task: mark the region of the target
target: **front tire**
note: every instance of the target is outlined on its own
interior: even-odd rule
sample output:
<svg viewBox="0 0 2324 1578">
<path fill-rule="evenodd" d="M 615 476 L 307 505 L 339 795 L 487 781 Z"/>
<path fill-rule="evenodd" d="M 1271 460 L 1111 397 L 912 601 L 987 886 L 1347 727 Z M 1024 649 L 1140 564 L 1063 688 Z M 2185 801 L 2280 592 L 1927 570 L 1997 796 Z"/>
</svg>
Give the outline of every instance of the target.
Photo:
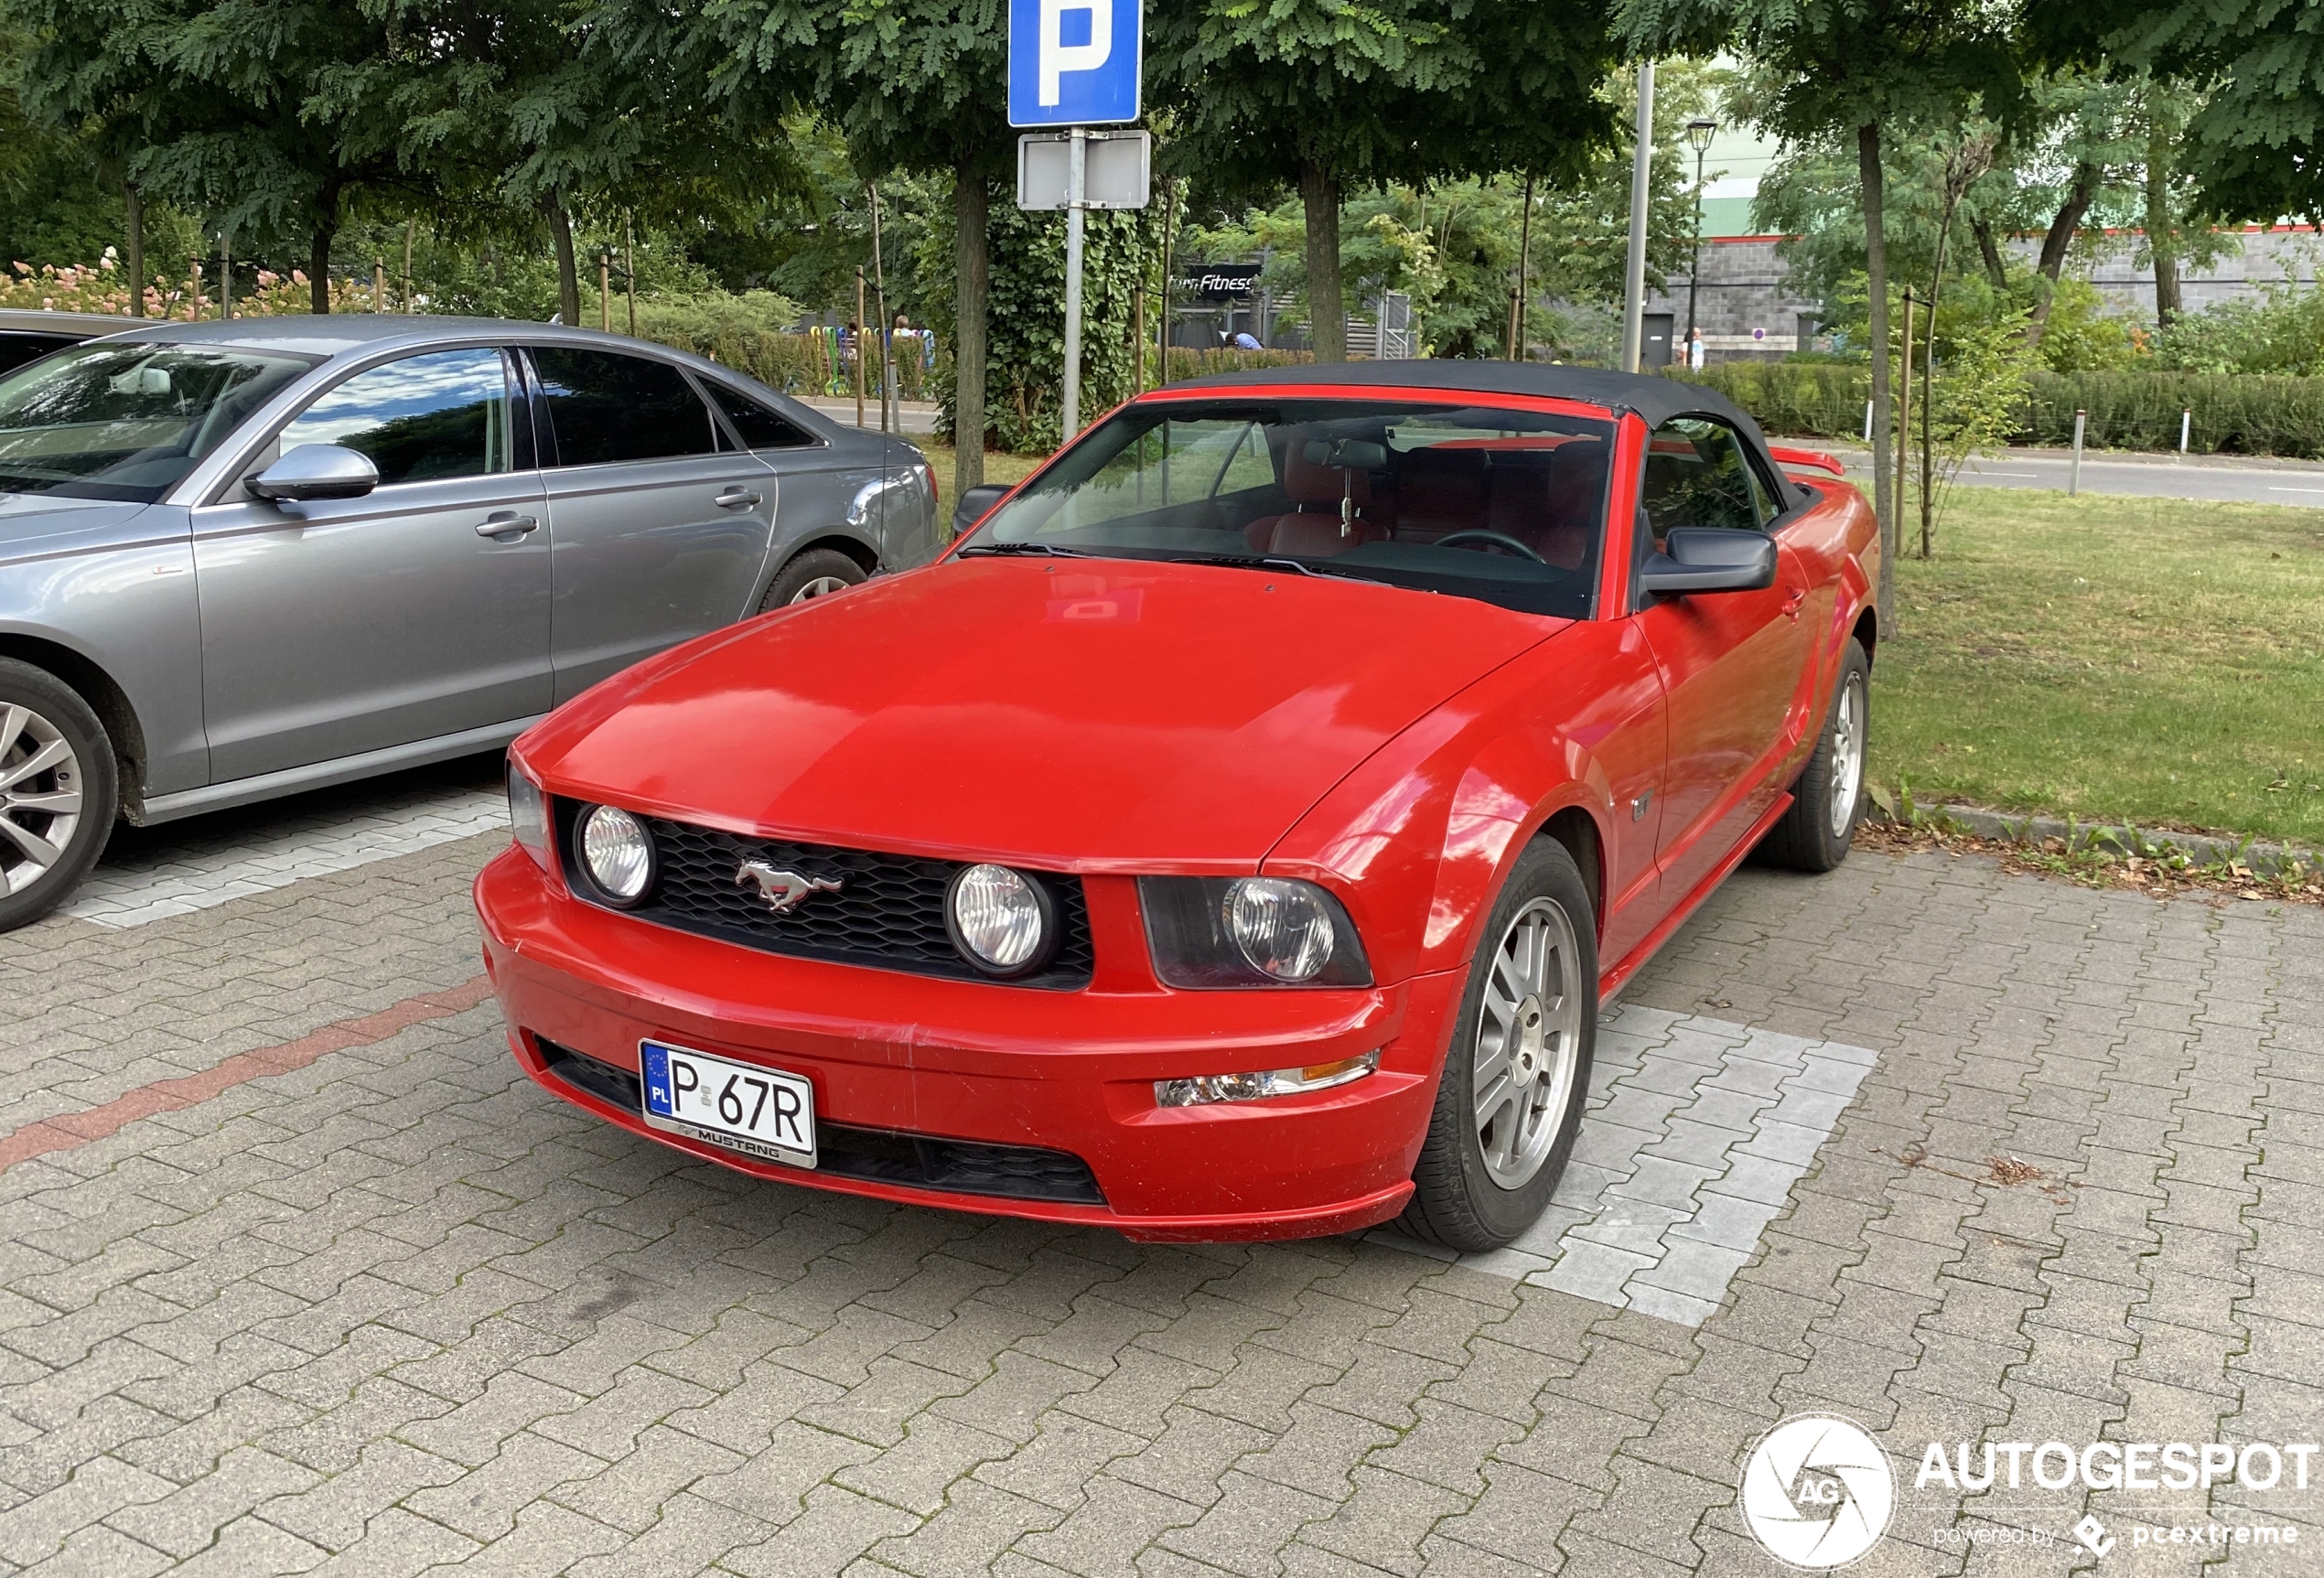
<svg viewBox="0 0 2324 1578">
<path fill-rule="evenodd" d="M 1844 863 L 1866 810 L 1865 766 L 1868 735 L 1868 658 L 1860 644 L 1852 639 L 1845 649 L 1830 712 L 1816 746 L 1793 789 L 1793 805 L 1763 839 L 1758 853 L 1769 864 L 1811 873 L 1829 872 Z"/>
<path fill-rule="evenodd" d="M 118 804 L 117 771 L 113 747 L 102 725 L 81 696 L 44 671 L 13 660 L 0 659 L 0 931 L 12 930 L 43 918 L 65 900 L 95 864 L 109 836 Z"/>
<path fill-rule="evenodd" d="M 1590 1071 L 1599 997 L 1593 901 L 1570 852 L 1552 839 L 1539 839 L 1525 851 L 1487 918 L 1457 1017 L 1428 1131 L 1414 1171 L 1415 1192 L 1398 1225 L 1416 1236 L 1466 1252 L 1504 1248 L 1532 1227 L 1550 1202 L 1577 1134 Z"/>
<path fill-rule="evenodd" d="M 782 567 L 769 585 L 758 608 L 759 613 L 842 592 L 868 579 L 866 571 L 853 557 L 836 549 L 815 549 L 797 554 Z"/>
</svg>

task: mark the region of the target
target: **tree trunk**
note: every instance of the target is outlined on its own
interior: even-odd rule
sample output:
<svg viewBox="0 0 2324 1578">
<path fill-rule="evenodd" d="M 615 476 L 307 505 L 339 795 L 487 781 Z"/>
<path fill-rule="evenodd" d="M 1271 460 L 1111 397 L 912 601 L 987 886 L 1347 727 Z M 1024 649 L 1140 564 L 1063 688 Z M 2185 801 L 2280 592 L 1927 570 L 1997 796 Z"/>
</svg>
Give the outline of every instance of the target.
<svg viewBox="0 0 2324 1578">
<path fill-rule="evenodd" d="M 955 396 L 953 421 L 955 450 L 955 499 L 984 482 L 986 413 L 987 335 L 989 294 L 988 185 L 974 160 L 964 160 L 955 167 L 955 220 L 956 320 L 954 334 Z"/>
<path fill-rule="evenodd" d="M 1857 129 L 1862 203 L 1866 229 L 1870 338 L 1874 502 L 1881 533 L 1877 602 L 1882 639 L 1890 639 L 1894 630 L 1893 595 L 1894 564 L 1898 543 L 1898 522 L 1890 459 L 1892 411 L 1888 276 L 1884 223 L 1880 126 L 1873 122 Z"/>
<path fill-rule="evenodd" d="M 140 319 L 145 316 L 145 287 L 144 252 L 142 195 L 135 182 L 130 180 L 125 187 L 126 270 L 130 289 L 132 316 Z"/>
<path fill-rule="evenodd" d="M 2154 273 L 2157 329 L 2167 332 L 2181 310 L 2176 227 L 2171 212 L 2169 189 L 2175 127 L 2168 110 L 2153 103 L 2154 90 L 2150 90 L 2149 135 L 2145 184 L 2145 229 Z"/>
<path fill-rule="evenodd" d="M 1989 222 L 1981 218 L 1973 221 L 1972 228 L 1987 276 L 1997 294 L 2006 294 L 2007 287 L 2007 273 L 1995 233 Z"/>
<path fill-rule="evenodd" d="M 2051 289 L 2039 289 L 2028 328 L 2028 346 L 2039 346 L 2058 281 L 2069 249 L 2095 195 L 2102 174 L 2096 166 L 2085 163 L 2078 166 L 2066 200 L 2053 219 L 2048 230 L 2038 260 L 2037 272 Z"/>
<path fill-rule="evenodd" d="M 336 203 L 334 199 L 311 232 L 308 279 L 310 293 L 310 310 L 317 315 L 328 315 L 330 311 L 329 276 L 328 272 L 331 246 L 337 228 Z"/>
<path fill-rule="evenodd" d="M 1346 361 L 1346 317 L 1341 284 L 1340 245 L 1340 186 L 1335 176 L 1312 160 L 1301 161 L 1300 184 L 1306 220 L 1306 256 L 1311 339 L 1315 360 L 1320 364 Z"/>
<path fill-rule="evenodd" d="M 553 197 L 546 205 L 546 213 L 551 229 L 558 274 L 560 321 L 567 326 L 578 326 L 581 309 L 580 295 L 570 217 L 561 200 Z"/>
</svg>

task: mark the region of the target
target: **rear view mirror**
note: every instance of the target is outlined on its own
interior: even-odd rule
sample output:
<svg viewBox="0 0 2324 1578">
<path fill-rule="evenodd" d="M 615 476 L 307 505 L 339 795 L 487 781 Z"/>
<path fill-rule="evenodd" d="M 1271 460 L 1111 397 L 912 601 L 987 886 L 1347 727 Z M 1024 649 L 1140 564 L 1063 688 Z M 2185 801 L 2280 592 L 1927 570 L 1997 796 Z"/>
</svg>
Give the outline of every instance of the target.
<svg viewBox="0 0 2324 1578">
<path fill-rule="evenodd" d="M 1307 463 L 1338 468 L 1371 470 L 1383 469 L 1388 462 L 1385 445 L 1374 441 L 1344 438 L 1328 442 L 1320 440 L 1311 441 L 1303 449 L 1303 456 Z"/>
<path fill-rule="evenodd" d="M 1649 595 L 1663 596 L 1764 589 L 1774 584 L 1779 554 L 1774 540 L 1755 532 L 1726 529 L 1673 527 L 1666 535 L 1664 552 L 1649 555 L 1640 575 L 1640 589 Z"/>
<path fill-rule="evenodd" d="M 964 489 L 956 504 L 952 522 L 953 537 L 964 534 L 1012 490 L 1008 485 L 984 484 Z"/>
<path fill-rule="evenodd" d="M 171 392 L 171 378 L 167 370 L 147 362 L 109 378 L 108 386 L 113 393 L 124 395 L 154 395 L 166 396 Z"/>
<path fill-rule="evenodd" d="M 367 456 L 338 445 L 316 443 L 296 445 L 247 484 L 250 492 L 258 497 L 281 502 L 347 499 L 366 496 L 380 484 L 377 467 Z"/>
</svg>

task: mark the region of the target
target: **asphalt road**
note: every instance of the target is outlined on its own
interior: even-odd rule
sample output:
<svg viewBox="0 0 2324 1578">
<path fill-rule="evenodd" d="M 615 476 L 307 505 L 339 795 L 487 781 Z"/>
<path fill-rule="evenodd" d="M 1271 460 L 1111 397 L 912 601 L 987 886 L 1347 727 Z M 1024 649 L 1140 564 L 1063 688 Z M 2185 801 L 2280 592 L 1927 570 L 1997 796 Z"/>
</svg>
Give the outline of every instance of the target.
<svg viewBox="0 0 2324 1578">
<path fill-rule="evenodd" d="M 2324 467 L 2308 463 L 2218 457 L 2086 456 L 2082 463 L 2079 488 L 2085 493 L 2324 507 Z M 1974 486 L 2065 490 L 2070 485 L 2071 456 L 2051 450 L 2014 450 L 1972 460 L 1964 467 L 1960 481 Z M 1844 461 L 1852 480 L 1870 482 L 1869 455 L 1865 450 L 1827 449 Z"/>
</svg>

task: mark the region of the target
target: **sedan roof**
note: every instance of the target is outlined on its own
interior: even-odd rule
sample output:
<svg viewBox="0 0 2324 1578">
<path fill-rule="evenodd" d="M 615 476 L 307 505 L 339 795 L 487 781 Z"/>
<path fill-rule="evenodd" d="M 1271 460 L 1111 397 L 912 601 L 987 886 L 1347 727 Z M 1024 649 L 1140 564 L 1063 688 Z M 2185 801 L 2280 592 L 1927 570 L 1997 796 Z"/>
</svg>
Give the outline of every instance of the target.
<svg viewBox="0 0 2324 1578">
<path fill-rule="evenodd" d="M 1296 364 L 1221 373 L 1170 384 L 1170 389 L 1227 389 L 1297 384 L 1443 390 L 1451 392 L 1557 398 L 1636 413 L 1652 427 L 1680 414 L 1701 413 L 1717 415 L 1757 435 L 1756 426 L 1716 389 L 1675 380 L 1562 364 L 1473 360 L 1427 359 L 1357 361 L 1335 364 Z"/>
<path fill-rule="evenodd" d="M 63 338 L 78 336 L 85 339 L 142 327 L 139 320 L 122 316 L 30 308 L 0 308 L 0 332 L 48 334 Z"/>
<path fill-rule="evenodd" d="M 642 342 L 617 335 L 559 325 L 494 317 L 350 312 L 342 314 L 262 316 L 226 320 L 124 322 L 141 340 L 230 346 L 254 350 L 273 349 L 329 357 L 402 340 L 421 343 L 446 338 L 491 338 L 536 344 L 565 342 L 634 348 Z"/>
</svg>

